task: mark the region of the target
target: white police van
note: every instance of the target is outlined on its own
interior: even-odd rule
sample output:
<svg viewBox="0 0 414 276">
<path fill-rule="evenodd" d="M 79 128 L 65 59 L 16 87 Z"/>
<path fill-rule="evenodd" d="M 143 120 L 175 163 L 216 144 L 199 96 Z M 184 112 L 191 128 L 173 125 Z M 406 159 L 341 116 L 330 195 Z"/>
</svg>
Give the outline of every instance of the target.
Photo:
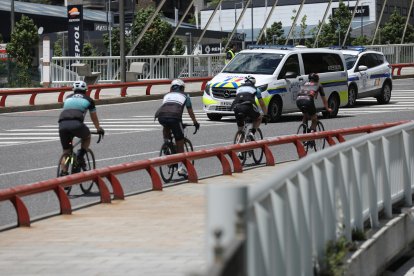
<svg viewBox="0 0 414 276">
<path fill-rule="evenodd" d="M 342 48 L 341 52 L 343 53 L 348 71 L 348 106 L 351 107 L 355 105 L 358 98 L 371 97 L 375 97 L 380 104 L 388 104 L 391 98 L 392 84 L 392 69 L 385 57 L 381 52 L 367 50 L 365 47 L 357 46 Z"/>
<path fill-rule="evenodd" d="M 235 97 L 237 87 L 243 83 L 244 77 L 251 75 L 256 78 L 256 86 L 261 90 L 264 101 L 268 108 L 268 115 L 273 122 L 278 120 L 282 113 L 299 112 L 295 102 L 301 87 L 308 79 L 309 73 L 318 73 L 329 104 L 333 111 L 331 114 L 323 112 L 324 117 L 336 117 L 339 107 L 347 105 L 348 99 L 347 72 L 343 55 L 340 51 L 320 48 L 314 49 L 280 46 L 258 46 L 239 52 L 212 80 L 208 82 L 203 95 L 203 108 L 210 120 L 219 120 L 224 116 L 230 116 L 234 114 L 230 107 Z M 322 110 L 324 106 L 320 96 L 315 102 L 317 109 Z"/>
</svg>

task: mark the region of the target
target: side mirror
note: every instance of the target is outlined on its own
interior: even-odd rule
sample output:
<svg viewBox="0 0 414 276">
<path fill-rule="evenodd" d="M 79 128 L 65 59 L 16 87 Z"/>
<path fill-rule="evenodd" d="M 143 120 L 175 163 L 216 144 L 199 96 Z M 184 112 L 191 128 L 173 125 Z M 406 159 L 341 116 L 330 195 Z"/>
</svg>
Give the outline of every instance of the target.
<svg viewBox="0 0 414 276">
<path fill-rule="evenodd" d="M 358 65 L 358 71 L 365 71 L 369 68 L 368 67 L 364 65 L 360 65 L 359 67 Z"/>
<path fill-rule="evenodd" d="M 285 79 L 289 79 L 296 78 L 298 75 L 294 72 L 287 72 L 284 77 Z"/>
</svg>

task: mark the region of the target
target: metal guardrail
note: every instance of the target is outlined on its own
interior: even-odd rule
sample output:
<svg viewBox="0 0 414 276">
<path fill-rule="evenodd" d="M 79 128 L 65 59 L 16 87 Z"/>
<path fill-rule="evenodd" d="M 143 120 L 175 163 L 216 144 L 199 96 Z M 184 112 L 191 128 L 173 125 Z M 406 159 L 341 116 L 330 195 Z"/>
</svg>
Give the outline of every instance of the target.
<svg viewBox="0 0 414 276">
<path fill-rule="evenodd" d="M 390 64 L 411 63 L 413 62 L 414 58 L 414 43 L 409 43 L 411 44 L 398 44 L 376 45 L 369 45 L 363 46 L 368 49 L 382 52 L 385 56 L 387 60 Z"/>
<path fill-rule="evenodd" d="M 309 156 L 297 162 L 283 171 L 270 176 L 267 181 L 243 186 L 222 187 L 211 185 L 208 189 L 208 245 L 212 246 L 217 242 L 209 235 L 219 227 L 224 231 L 221 243 L 225 246 L 233 241 L 236 217 L 235 213 L 241 210 L 245 215 L 247 256 L 244 261 L 247 265 L 246 271 L 237 271 L 238 275 L 314 275 L 314 270 L 324 258 L 326 244 L 343 236 L 350 240 L 353 229 L 364 230 L 364 224 L 368 221 L 371 228 L 379 228 L 379 216 L 381 212 L 387 218 L 392 218 L 392 205 L 403 201 L 406 206 L 412 206 L 412 195 L 414 187 L 414 121 L 378 132 L 369 134 Z M 212 251 L 208 257 L 212 267 L 216 266 Z M 229 200 L 219 200 L 222 193 L 231 195 Z M 222 210 L 230 210 L 224 214 Z"/>
<path fill-rule="evenodd" d="M 191 161 L 204 158 L 217 157 L 221 163 L 223 176 L 232 174 L 230 163 L 226 156 L 229 156 L 232 163 L 234 172 L 242 172 L 243 170 L 240 160 L 237 156 L 237 152 L 260 148 L 264 150 L 266 161 L 266 165 L 271 166 L 275 164 L 273 155 L 268 146 L 287 144 L 292 144 L 296 146 L 299 157 L 303 156 L 305 152 L 302 141 L 312 140 L 316 138 L 324 138 L 332 145 L 336 144 L 331 137 L 336 137 L 340 143 L 345 140 L 343 136 L 353 134 L 371 132 L 400 124 L 403 122 L 396 122 L 345 129 L 336 130 L 300 135 L 287 136 L 264 140 L 209 149 L 185 153 L 177 154 L 165 157 L 159 157 L 116 165 L 102 168 L 67 176 L 9 188 L 0 190 L 0 201 L 11 201 L 16 210 L 18 223 L 19 226 L 30 226 L 30 218 L 29 213 L 21 197 L 50 191 L 54 191 L 59 201 L 61 214 L 70 214 L 72 210 L 69 198 L 63 189 L 63 187 L 77 184 L 88 181 L 94 181 L 97 183 L 102 203 L 107 203 L 111 202 L 111 195 L 107 186 L 103 179 L 106 178 L 112 187 L 114 199 L 124 199 L 124 193 L 121 185 L 116 175 L 139 170 L 145 170 L 149 173 L 152 183 L 152 190 L 162 190 L 163 186 L 158 171 L 154 168 L 162 165 L 173 164 L 181 162 L 185 165 L 188 172 L 188 182 L 198 182 L 198 176 L 195 168 Z"/>
<path fill-rule="evenodd" d="M 130 87 L 139 87 L 146 86 L 146 91 L 145 95 L 151 95 L 151 90 L 153 86 L 160 85 L 167 85 L 171 83 L 171 81 L 167 79 L 162 80 L 145 80 L 137 82 L 116 83 L 112 84 L 105 84 L 89 85 L 86 94 L 90 97 L 94 90 L 94 99 L 99 100 L 101 91 L 105 89 L 120 88 L 120 97 L 126 97 L 127 93 L 127 89 Z M 6 100 L 8 96 L 23 95 L 31 95 L 29 101 L 29 105 L 35 105 L 35 99 L 38 94 L 51 93 L 59 93 L 57 100 L 58 103 L 62 103 L 64 98 L 64 94 L 69 91 L 72 91 L 72 87 L 65 86 L 63 87 L 41 88 L 17 89 L 9 90 L 11 89 L 0 90 L 0 108 L 6 106 Z M 181 79 L 187 83 L 198 82 L 202 82 L 200 89 L 202 92 L 205 88 L 206 84 L 212 77 L 200 77 L 198 78 L 193 78 Z"/>
</svg>

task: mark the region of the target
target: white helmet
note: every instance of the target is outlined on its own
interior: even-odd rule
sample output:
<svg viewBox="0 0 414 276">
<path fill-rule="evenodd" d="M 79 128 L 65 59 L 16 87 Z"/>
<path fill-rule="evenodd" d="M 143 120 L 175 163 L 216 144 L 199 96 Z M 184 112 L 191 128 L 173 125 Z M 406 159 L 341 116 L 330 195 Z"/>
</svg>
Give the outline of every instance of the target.
<svg viewBox="0 0 414 276">
<path fill-rule="evenodd" d="M 174 79 L 171 83 L 171 91 L 184 91 L 185 87 L 185 83 L 180 79 Z"/>
<path fill-rule="evenodd" d="M 75 81 L 73 84 L 73 91 L 78 91 L 85 92 L 87 89 L 87 84 L 83 81 Z"/>
<path fill-rule="evenodd" d="M 247 76 L 246 76 L 244 80 L 245 82 L 245 84 L 250 84 L 254 86 L 256 82 L 256 80 L 253 76 L 249 75 Z"/>
</svg>

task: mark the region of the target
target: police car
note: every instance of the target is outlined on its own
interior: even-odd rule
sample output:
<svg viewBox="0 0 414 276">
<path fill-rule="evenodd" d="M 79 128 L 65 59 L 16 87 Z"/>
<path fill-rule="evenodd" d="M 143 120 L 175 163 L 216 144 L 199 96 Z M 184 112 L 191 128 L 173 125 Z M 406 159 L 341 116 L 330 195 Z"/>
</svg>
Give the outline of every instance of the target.
<svg viewBox="0 0 414 276">
<path fill-rule="evenodd" d="M 392 70 L 391 66 L 386 59 L 382 52 L 368 50 L 364 47 L 356 46 L 358 47 L 349 47 L 341 50 L 344 56 L 348 73 L 348 106 L 351 107 L 356 105 L 356 99 L 368 97 L 376 97 L 378 104 L 388 104 L 391 98 L 392 84 Z"/>
</svg>

